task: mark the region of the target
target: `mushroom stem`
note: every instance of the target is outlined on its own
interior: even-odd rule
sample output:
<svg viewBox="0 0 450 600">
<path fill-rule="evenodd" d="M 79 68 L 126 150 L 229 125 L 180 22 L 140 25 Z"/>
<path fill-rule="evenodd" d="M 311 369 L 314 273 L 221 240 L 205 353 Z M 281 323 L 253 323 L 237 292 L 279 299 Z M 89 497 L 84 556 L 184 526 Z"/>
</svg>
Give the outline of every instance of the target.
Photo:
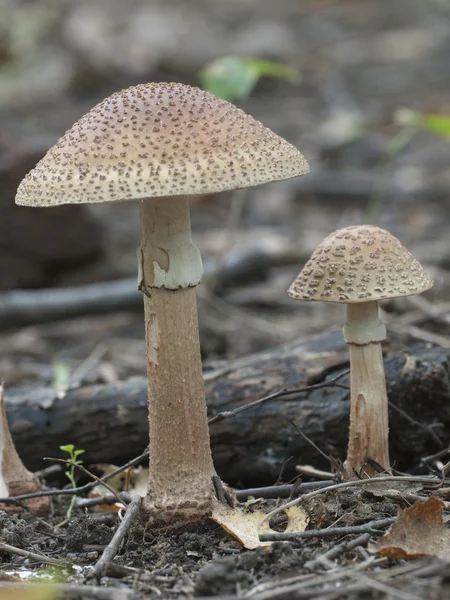
<svg viewBox="0 0 450 600">
<path fill-rule="evenodd" d="M 7 497 L 37 492 L 41 491 L 42 487 L 38 479 L 34 474 L 27 470 L 17 452 L 12 439 L 7 420 L 4 397 L 4 387 L 0 383 L 0 497 L 6 498 Z M 28 506 L 32 512 L 41 515 L 48 513 L 49 507 L 49 498 L 44 496 L 28 500 Z M 21 512 L 24 510 L 13 505 L 8 505 L 0 504 L 0 510 L 8 512 Z"/>
<path fill-rule="evenodd" d="M 149 483 L 144 508 L 151 520 L 172 521 L 179 519 L 188 520 L 202 519 L 211 513 L 214 494 L 212 480 L 215 473 L 211 455 L 200 351 L 195 288 L 201 277 L 201 257 L 191 240 L 189 209 L 187 197 L 160 198 L 141 201 L 141 225 L 142 289 L 144 293 L 145 325 L 149 387 L 150 462 Z M 167 289 L 167 283 L 174 289 Z"/>
<path fill-rule="evenodd" d="M 347 305 L 347 320 L 344 330 L 344 335 L 349 347 L 351 374 L 350 426 L 347 459 L 345 465 L 348 476 L 352 478 L 356 474 L 363 477 L 374 477 L 378 472 L 367 463 L 367 458 L 373 459 L 389 473 L 390 467 L 388 444 L 388 404 L 381 343 L 385 336 L 385 326 L 379 321 L 377 302 L 371 302 Z"/>
</svg>

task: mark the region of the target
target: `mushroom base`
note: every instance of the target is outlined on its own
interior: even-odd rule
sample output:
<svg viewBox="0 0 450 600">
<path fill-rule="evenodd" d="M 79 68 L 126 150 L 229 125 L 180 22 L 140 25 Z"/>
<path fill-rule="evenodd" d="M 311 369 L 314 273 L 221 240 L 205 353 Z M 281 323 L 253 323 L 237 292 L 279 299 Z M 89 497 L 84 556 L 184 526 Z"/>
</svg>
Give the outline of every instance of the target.
<svg viewBox="0 0 450 600">
<path fill-rule="evenodd" d="M 212 484 L 207 498 L 203 489 L 203 494 L 196 493 L 196 490 L 185 491 L 180 498 L 180 493 L 171 495 L 159 494 L 153 494 L 149 491 L 143 502 L 142 509 L 146 517 L 147 526 L 154 528 L 163 527 L 178 522 L 203 522 L 208 520 L 212 513 L 215 496 Z M 153 500 L 153 495 L 160 497 Z M 165 500 L 160 500 L 162 496 Z"/>
<path fill-rule="evenodd" d="M 18 481 L 13 481 L 9 483 L 7 497 L 18 496 L 42 491 L 42 486 L 36 476 L 28 471 L 29 478 Z M 22 502 L 27 505 L 32 513 L 38 516 L 43 516 L 48 515 L 50 508 L 50 499 L 47 495 L 26 500 Z M 0 503 L 0 510 L 10 514 L 18 514 L 23 513 L 25 509 L 20 506 L 12 504 L 4 504 Z"/>
<path fill-rule="evenodd" d="M 6 414 L 4 396 L 4 390 L 3 385 L 0 385 L 0 497 L 4 498 L 42 491 L 42 487 L 39 479 L 24 466 L 15 448 L 8 425 Z M 34 514 L 44 515 L 49 512 L 50 504 L 49 497 L 44 496 L 27 500 L 25 502 Z M 0 503 L 0 510 L 10 513 L 21 513 L 24 509 L 16 505 Z"/>
</svg>

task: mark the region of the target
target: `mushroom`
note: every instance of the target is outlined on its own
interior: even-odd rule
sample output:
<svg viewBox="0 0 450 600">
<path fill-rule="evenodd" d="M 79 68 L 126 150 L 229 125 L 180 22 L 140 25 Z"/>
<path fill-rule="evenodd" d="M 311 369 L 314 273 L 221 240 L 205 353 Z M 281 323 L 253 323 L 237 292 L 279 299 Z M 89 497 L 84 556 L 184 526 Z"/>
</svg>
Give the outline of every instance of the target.
<svg viewBox="0 0 450 600">
<path fill-rule="evenodd" d="M 42 487 L 39 479 L 24 466 L 16 450 L 8 425 L 6 414 L 4 396 L 4 386 L 0 383 L 0 498 L 5 498 L 42 491 Z M 43 496 L 30 499 L 25 501 L 32 512 L 39 515 L 43 515 L 47 513 L 50 505 L 48 496 Z M 0 509 L 9 513 L 23 512 L 23 509 L 13 504 L 8 504 L 0 503 Z"/>
<path fill-rule="evenodd" d="M 211 454 L 202 374 L 196 304 L 196 288 L 202 277 L 202 259 L 191 238 L 188 196 L 241 188 L 306 174 L 309 169 L 305 158 L 291 145 L 235 106 L 200 89 L 176 83 L 151 83 L 129 88 L 113 95 L 95 107 L 70 129 L 25 178 L 19 186 L 16 198 L 18 204 L 44 207 L 66 203 L 97 202 L 141 199 L 141 244 L 138 251 L 139 287 L 144 293 L 146 343 L 149 383 L 150 467 L 148 491 L 143 505 L 150 519 L 154 514 L 163 521 L 201 519 L 211 513 L 214 495 L 212 479 L 215 474 Z"/>
<path fill-rule="evenodd" d="M 288 290 L 290 296 L 296 300 L 336 302 L 347 304 L 347 318 L 343 333 L 349 348 L 351 376 L 350 425 L 347 459 L 345 465 L 347 477 L 372 477 L 378 473 L 373 461 L 386 471 L 390 472 L 388 444 L 388 405 L 381 342 L 386 339 L 386 328 L 379 318 L 378 301 L 386 299 L 421 293 L 433 287 L 433 281 L 424 271 L 421 265 L 399 241 L 387 231 L 371 225 L 360 225 L 343 228 L 329 235 L 318 247 Z"/>
</svg>

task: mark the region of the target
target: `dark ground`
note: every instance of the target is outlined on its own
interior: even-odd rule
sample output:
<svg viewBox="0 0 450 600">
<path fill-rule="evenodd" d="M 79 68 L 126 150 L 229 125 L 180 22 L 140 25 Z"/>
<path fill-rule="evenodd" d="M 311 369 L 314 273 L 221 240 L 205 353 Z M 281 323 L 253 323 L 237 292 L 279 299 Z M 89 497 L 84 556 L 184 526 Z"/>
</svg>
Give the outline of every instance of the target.
<svg viewBox="0 0 450 600">
<path fill-rule="evenodd" d="M 0 290 L 63 287 L 134 276 L 138 231 L 137 203 L 42 210 L 13 207 L 14 192 L 20 180 L 64 130 L 99 100 L 118 89 L 144 81 L 173 80 L 196 84 L 198 72 L 208 60 L 231 53 L 269 58 L 298 68 L 303 78 L 299 85 L 264 79 L 240 106 L 300 148 L 310 162 L 311 174 L 303 179 L 273 184 L 234 194 L 197 198 L 191 206 L 195 239 L 208 263 L 219 265 L 225 255 L 241 262 L 249 249 L 265 254 L 264 264 L 222 290 L 209 281 L 198 291 L 203 357 L 209 365 L 330 329 L 342 323 L 341 307 L 295 303 L 284 292 L 321 239 L 337 227 L 370 220 L 388 229 L 402 240 L 436 280 L 435 288 L 422 297 L 389 302 L 384 306 L 392 350 L 416 340 L 450 348 L 450 204 L 448 198 L 449 141 L 420 131 L 393 160 L 386 160 L 390 140 L 400 131 L 393 114 L 402 108 L 449 115 L 450 67 L 450 8 L 441 0 L 307 0 L 303 1 L 219 0 L 128 2 L 117 0 L 71 2 L 6 0 L 0 8 Z M 215 524 L 180 532 L 145 533 L 136 525 L 115 562 L 126 567 L 101 582 L 118 590 L 132 589 L 148 597 L 236 595 L 260 598 L 360 598 L 447 599 L 450 595 L 448 566 L 420 561 L 416 564 L 370 557 L 363 546 L 346 551 L 332 562 L 308 571 L 304 565 L 344 538 L 278 544 L 269 550 L 239 552 L 239 545 Z M 0 376 L 9 387 L 118 382 L 145 373 L 142 313 L 135 299 L 118 312 L 22 326 L 5 318 L 0 336 Z M 94 563 L 118 523 L 116 515 L 80 511 L 67 527 L 53 529 L 66 510 L 57 500 L 55 518 L 45 521 L 16 516 L 0 520 L 0 541 L 22 548 L 65 559 L 84 568 Z M 392 515 L 409 502 L 377 499 L 366 492 L 327 497 L 319 506 L 322 517 L 313 527 L 325 527 L 344 517 L 351 523 Z M 8 571 L 46 571 L 16 555 L 0 552 L 0 580 L 18 579 Z M 245 193 L 243 215 L 227 229 L 231 206 L 236 206 Z M 84 571 L 63 572 L 54 579 L 79 582 Z M 279 587 L 281 580 L 297 577 L 296 589 Z M 7 297 L 0 297 L 0 312 L 7 304 Z"/>
</svg>

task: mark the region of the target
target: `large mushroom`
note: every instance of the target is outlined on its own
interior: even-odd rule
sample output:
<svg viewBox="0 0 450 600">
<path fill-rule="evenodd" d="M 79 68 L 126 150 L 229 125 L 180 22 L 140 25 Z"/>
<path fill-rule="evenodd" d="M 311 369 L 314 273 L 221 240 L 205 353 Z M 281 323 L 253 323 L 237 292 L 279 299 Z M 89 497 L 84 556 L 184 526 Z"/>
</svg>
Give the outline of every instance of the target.
<svg viewBox="0 0 450 600">
<path fill-rule="evenodd" d="M 362 225 L 343 228 L 329 235 L 318 247 L 288 290 L 290 296 L 298 300 L 335 302 L 347 304 L 347 318 L 343 333 L 349 348 L 351 372 L 350 428 L 347 458 L 345 466 L 348 477 L 370 477 L 380 473 L 374 462 L 386 471 L 390 471 L 388 443 L 388 405 L 381 342 L 386 339 L 386 328 L 379 318 L 378 301 L 401 296 L 407 296 L 424 292 L 433 286 L 433 281 L 424 271 L 420 264 L 400 242 L 387 231 L 371 225 Z"/>
<path fill-rule="evenodd" d="M 151 83 L 129 88 L 113 95 L 95 107 L 70 129 L 25 178 L 19 187 L 16 198 L 18 204 L 42 207 L 67 203 L 98 202 L 141 199 L 141 245 L 139 249 L 139 285 L 144 294 L 145 322 L 149 384 L 150 464 L 148 492 L 144 505 L 147 513 L 167 522 L 179 519 L 200 519 L 211 513 L 214 495 L 212 478 L 215 474 L 211 454 L 201 364 L 196 305 L 196 288 L 202 277 L 201 257 L 191 238 L 188 196 L 241 188 L 306 174 L 309 170 L 306 160 L 293 146 L 233 105 L 197 88 L 175 83 Z"/>
</svg>

